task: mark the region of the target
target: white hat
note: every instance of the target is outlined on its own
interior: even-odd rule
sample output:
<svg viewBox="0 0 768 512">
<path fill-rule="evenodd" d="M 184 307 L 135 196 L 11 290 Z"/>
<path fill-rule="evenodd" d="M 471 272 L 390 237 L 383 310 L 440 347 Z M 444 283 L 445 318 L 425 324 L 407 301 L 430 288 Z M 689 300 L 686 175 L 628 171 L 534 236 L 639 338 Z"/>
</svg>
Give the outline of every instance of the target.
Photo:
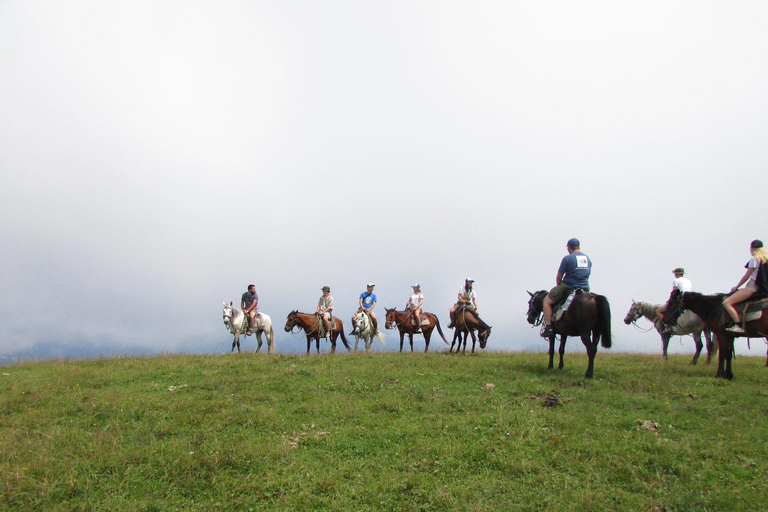
<svg viewBox="0 0 768 512">
<path fill-rule="evenodd" d="M 420 285 L 418 283 L 414 283 L 416 284 L 412 285 L 412 288 L 420 288 Z"/>
<path fill-rule="evenodd" d="M 369 283 L 368 282 L 367 287 L 373 287 L 376 285 L 373 283 Z"/>
</svg>

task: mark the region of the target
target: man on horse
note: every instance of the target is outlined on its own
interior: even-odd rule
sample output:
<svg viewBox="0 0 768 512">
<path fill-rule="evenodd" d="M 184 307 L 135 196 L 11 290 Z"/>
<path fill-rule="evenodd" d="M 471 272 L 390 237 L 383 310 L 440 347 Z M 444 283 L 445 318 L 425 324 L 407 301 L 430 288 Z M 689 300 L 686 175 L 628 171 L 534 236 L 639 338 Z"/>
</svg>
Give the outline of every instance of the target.
<svg viewBox="0 0 768 512">
<path fill-rule="evenodd" d="M 241 295 L 241 308 L 244 314 L 246 314 L 248 319 L 248 327 L 246 332 L 246 336 L 252 335 L 252 330 L 255 317 L 258 312 L 258 295 L 253 284 L 249 284 L 246 292 Z"/>
<path fill-rule="evenodd" d="M 454 328 L 454 318 L 457 311 L 460 307 L 468 309 L 474 313 L 479 319 L 479 315 L 477 311 L 476 297 L 476 293 L 473 288 L 474 279 L 466 278 L 464 286 L 461 287 L 458 293 L 458 300 L 449 312 L 450 322 L 447 328 Z"/>
<path fill-rule="evenodd" d="M 420 290 L 420 285 L 417 283 L 412 286 L 413 292 L 406 304 L 405 308 L 410 311 L 413 317 L 415 318 L 416 326 L 414 333 L 421 333 L 421 315 L 424 298 Z"/>
<path fill-rule="evenodd" d="M 550 337 L 555 333 L 552 324 L 553 310 L 554 306 L 567 298 L 570 293 L 576 289 L 582 289 L 589 292 L 589 280 L 592 264 L 590 258 L 585 254 L 581 252 L 579 239 L 571 238 L 567 243 L 567 249 L 569 254 L 562 259 L 556 277 L 556 286 L 552 288 L 544 300 L 542 308 L 545 327 L 541 334 L 545 339 Z"/>
<path fill-rule="evenodd" d="M 373 310 L 377 302 L 377 296 L 373 293 L 375 284 L 371 283 L 367 283 L 367 290 L 360 295 L 359 300 L 359 307 L 356 313 L 352 316 L 353 330 L 351 334 L 358 334 L 354 319 L 356 314 L 362 312 L 369 316 L 373 324 L 374 333 L 378 331 L 378 324 L 376 316 Z"/>
<path fill-rule="evenodd" d="M 672 271 L 675 277 L 673 284 L 672 292 L 677 289 L 682 293 L 692 291 L 692 284 L 690 280 L 684 277 L 685 272 L 683 268 L 679 267 Z M 666 308 L 666 302 L 656 311 L 658 319 L 662 319 Z M 667 334 L 671 333 L 673 329 L 673 325 L 667 325 L 662 332 L 663 334 Z"/>
<path fill-rule="evenodd" d="M 322 289 L 323 295 L 320 297 L 316 311 L 317 315 L 321 316 L 326 328 L 326 333 L 330 336 L 332 328 L 332 312 L 334 304 L 334 300 L 330 293 L 330 288 L 327 286 L 323 286 Z"/>
</svg>

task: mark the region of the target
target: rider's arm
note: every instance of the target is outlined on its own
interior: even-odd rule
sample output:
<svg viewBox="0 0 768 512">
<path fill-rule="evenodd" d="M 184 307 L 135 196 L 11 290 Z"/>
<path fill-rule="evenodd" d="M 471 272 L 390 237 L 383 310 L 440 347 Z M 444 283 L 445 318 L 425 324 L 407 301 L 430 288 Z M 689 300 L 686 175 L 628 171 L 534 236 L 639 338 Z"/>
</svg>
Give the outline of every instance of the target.
<svg viewBox="0 0 768 512">
<path fill-rule="evenodd" d="M 746 272 L 742 277 L 736 286 L 731 289 L 732 293 L 739 289 L 742 285 L 748 281 L 753 272 L 757 270 L 756 266 L 755 268 L 748 268 Z"/>
<path fill-rule="evenodd" d="M 417 305 L 416 306 L 417 309 L 420 309 L 423 303 L 423 298 L 420 298 Z"/>
<path fill-rule="evenodd" d="M 463 300 L 463 295 L 460 291 L 457 295 L 458 299 L 459 302 L 463 302 L 464 298 Z"/>
<path fill-rule="evenodd" d="M 565 274 L 561 272 L 558 272 L 556 278 L 556 285 L 560 285 Z"/>
<path fill-rule="evenodd" d="M 371 307 L 367 310 L 365 311 L 371 311 L 375 306 L 377 302 L 375 301 L 374 300 L 371 304 Z"/>
<path fill-rule="evenodd" d="M 359 307 L 363 310 L 365 310 L 365 308 L 363 304 L 363 299 L 361 296 L 359 299 Z"/>
</svg>

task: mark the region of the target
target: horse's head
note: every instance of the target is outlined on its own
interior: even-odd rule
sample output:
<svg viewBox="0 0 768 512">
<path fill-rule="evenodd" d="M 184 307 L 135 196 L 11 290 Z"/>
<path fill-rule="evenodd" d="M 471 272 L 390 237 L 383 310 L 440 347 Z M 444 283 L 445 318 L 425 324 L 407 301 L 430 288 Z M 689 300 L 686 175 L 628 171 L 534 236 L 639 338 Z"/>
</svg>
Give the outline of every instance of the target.
<svg viewBox="0 0 768 512">
<path fill-rule="evenodd" d="M 492 326 L 488 326 L 487 330 L 479 331 L 478 335 L 479 345 L 481 349 L 485 349 L 487 342 L 488 338 L 490 337 Z"/>
<path fill-rule="evenodd" d="M 639 319 L 642 314 L 637 306 L 637 303 L 633 300 L 630 308 L 627 314 L 624 319 L 624 323 L 628 325 L 633 322 Z"/>
<path fill-rule="evenodd" d="M 541 290 L 534 293 L 528 291 L 530 298 L 528 304 L 527 320 L 530 325 L 538 325 L 541 316 L 543 312 L 543 304 L 544 298 L 547 294 L 546 290 Z"/>
<path fill-rule="evenodd" d="M 353 323 L 355 328 L 358 333 L 363 333 L 368 328 L 367 315 L 362 311 L 355 314 L 353 319 Z"/>
<path fill-rule="evenodd" d="M 683 298 L 686 295 L 676 288 L 670 293 L 670 297 L 666 303 L 666 308 L 662 315 L 662 323 L 669 325 L 674 325 L 677 323 L 677 319 L 681 316 L 684 311 Z"/>
<path fill-rule="evenodd" d="M 292 310 L 287 317 L 285 326 L 284 328 L 286 332 L 290 332 L 298 323 L 298 310 Z"/>
<path fill-rule="evenodd" d="M 233 307 L 233 303 L 228 304 L 223 301 L 223 321 L 225 325 L 229 326 L 232 324 L 232 320 L 234 315 Z"/>
<path fill-rule="evenodd" d="M 385 329 L 393 329 L 396 324 L 396 308 L 389 309 L 385 307 L 386 314 L 385 321 Z"/>
</svg>

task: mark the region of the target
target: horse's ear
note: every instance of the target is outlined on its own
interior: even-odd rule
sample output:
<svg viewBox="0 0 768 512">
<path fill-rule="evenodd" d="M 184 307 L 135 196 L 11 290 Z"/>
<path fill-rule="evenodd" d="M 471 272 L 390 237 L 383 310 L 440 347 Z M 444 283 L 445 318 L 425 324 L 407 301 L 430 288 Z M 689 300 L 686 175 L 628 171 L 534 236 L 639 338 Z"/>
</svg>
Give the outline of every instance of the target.
<svg viewBox="0 0 768 512">
<path fill-rule="evenodd" d="M 233 306 L 233 302 L 231 300 L 230 305 L 231 306 Z"/>
<path fill-rule="evenodd" d="M 223 302 L 223 304 L 226 308 L 227 305 L 226 302 Z"/>
<path fill-rule="evenodd" d="M 526 290 L 529 295 L 529 296 L 533 297 L 535 295 L 529 291 Z"/>
</svg>

